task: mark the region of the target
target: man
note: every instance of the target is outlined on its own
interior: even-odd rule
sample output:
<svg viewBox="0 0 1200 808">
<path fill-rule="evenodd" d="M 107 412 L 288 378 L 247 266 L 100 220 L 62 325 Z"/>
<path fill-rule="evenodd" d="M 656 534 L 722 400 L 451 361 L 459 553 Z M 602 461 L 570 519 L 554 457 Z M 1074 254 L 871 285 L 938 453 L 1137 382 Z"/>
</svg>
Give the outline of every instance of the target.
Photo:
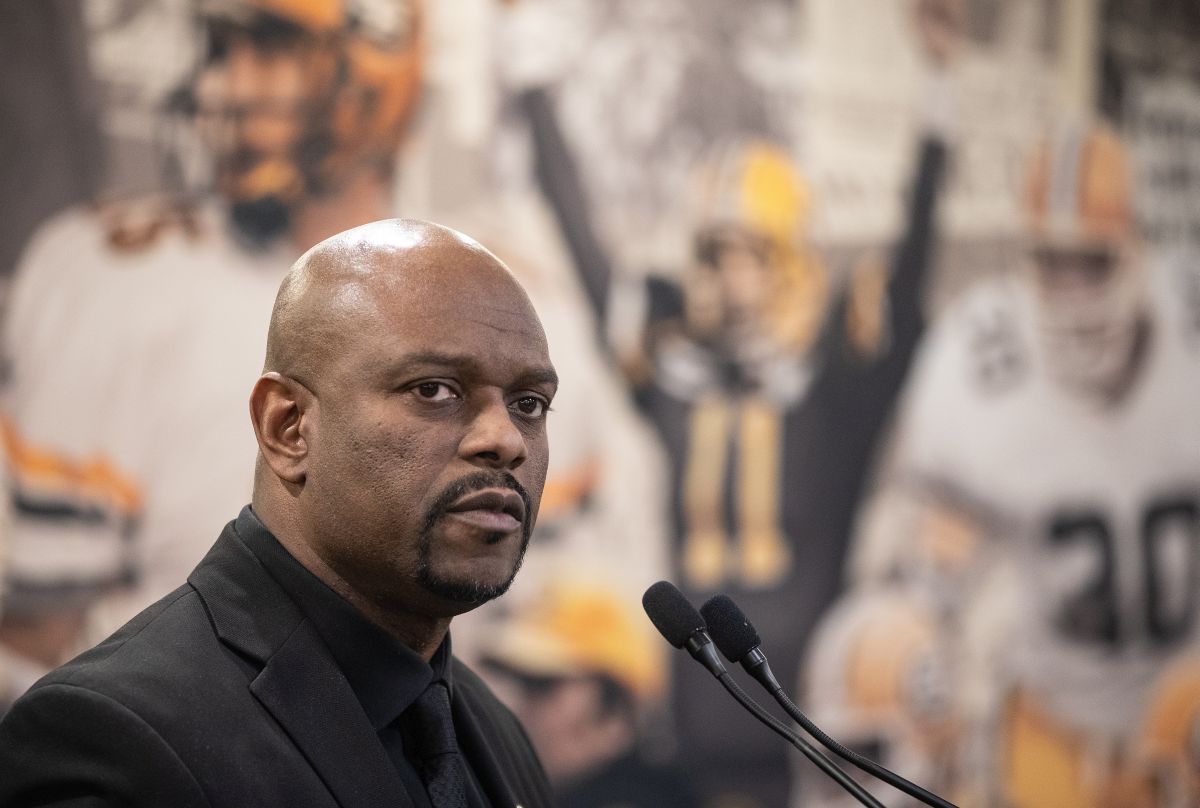
<svg viewBox="0 0 1200 808">
<path fill-rule="evenodd" d="M 216 527 L 249 497 L 253 435 L 244 419 L 244 391 L 256 375 L 271 301 L 286 269 L 306 248 L 341 230 L 387 216 L 396 151 L 416 106 L 422 51 L 422 21 L 416 3 L 395 3 L 392 14 L 355 16 L 342 0 L 208 0 L 197 5 L 205 52 L 172 107 L 203 140 L 214 170 L 201 197 L 191 188 L 159 198 L 69 210 L 46 225 L 32 240 L 17 270 L 4 326 L 3 350 L 11 371 L 2 402 L 13 514 L 9 587 L 0 634 L 0 657 L 10 657 L 8 681 L 0 681 L 0 711 L 39 675 L 81 649 L 85 622 L 98 639 L 174 587 L 202 556 Z M 190 380 L 189 395 L 161 381 L 168 363 Z M 184 433 L 195 453 L 192 464 L 180 464 L 170 446 Z"/>
<path fill-rule="evenodd" d="M 519 724 L 474 675 L 449 655 L 450 619 L 504 593 L 519 568 L 537 512 L 549 460 L 545 418 L 557 384 L 542 327 L 525 293 L 504 265 L 483 247 L 458 232 L 421 221 L 388 220 L 340 233 L 304 254 L 284 280 L 272 314 L 264 372 L 250 394 L 250 413 L 259 448 L 252 504 L 230 523 L 185 585 L 151 607 L 108 640 L 42 680 L 0 721 L 0 805 L 243 806 L 534 806 L 551 804 L 545 775 Z"/>
<path fill-rule="evenodd" d="M 863 592 L 886 585 L 918 594 L 957 670 L 940 693 L 953 697 L 967 732 L 954 746 L 971 754 L 958 773 L 972 779 L 964 793 L 1014 806 L 1163 806 L 1197 803 L 1200 684 L 1195 665 L 1200 608 L 1195 581 L 1200 557 L 1200 425 L 1193 405 L 1200 392 L 1200 332 L 1195 293 L 1200 280 L 1193 262 L 1150 259 L 1140 249 L 1133 208 L 1133 183 L 1125 148 L 1108 126 L 1075 124 L 1058 128 L 1031 160 L 1026 197 L 1027 223 L 1024 266 L 1011 276 L 979 285 L 948 307 L 923 350 L 899 436 L 900 441 L 886 496 L 894 502 L 866 538 Z M 888 616 L 880 609 L 872 623 L 835 617 L 852 633 L 825 632 L 813 657 L 834 665 L 837 647 L 858 647 L 861 664 L 844 666 L 847 681 L 880 666 L 867 638 L 891 639 L 878 630 Z M 930 737 L 913 729 L 929 717 L 909 708 L 886 734 Z M 820 722 L 825 693 L 813 689 L 814 719 Z M 871 718 L 860 707 L 857 718 L 868 729 Z M 916 692 L 916 675 L 904 687 Z"/>
</svg>

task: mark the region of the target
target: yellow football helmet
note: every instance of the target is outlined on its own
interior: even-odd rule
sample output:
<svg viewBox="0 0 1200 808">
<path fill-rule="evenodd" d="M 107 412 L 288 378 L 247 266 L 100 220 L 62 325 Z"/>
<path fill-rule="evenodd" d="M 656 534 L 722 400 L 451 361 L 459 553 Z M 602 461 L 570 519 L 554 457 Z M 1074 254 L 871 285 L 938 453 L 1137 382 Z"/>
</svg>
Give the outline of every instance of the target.
<svg viewBox="0 0 1200 808">
<path fill-rule="evenodd" d="M 828 288 L 827 276 L 806 238 L 811 200 L 808 184 L 784 148 L 763 140 L 738 141 L 723 144 L 713 151 L 697 173 L 691 198 L 694 245 L 694 269 L 685 282 L 685 312 L 691 331 L 708 334 L 741 321 L 762 320 L 778 345 L 803 352 L 812 344 L 824 314 Z"/>
</svg>

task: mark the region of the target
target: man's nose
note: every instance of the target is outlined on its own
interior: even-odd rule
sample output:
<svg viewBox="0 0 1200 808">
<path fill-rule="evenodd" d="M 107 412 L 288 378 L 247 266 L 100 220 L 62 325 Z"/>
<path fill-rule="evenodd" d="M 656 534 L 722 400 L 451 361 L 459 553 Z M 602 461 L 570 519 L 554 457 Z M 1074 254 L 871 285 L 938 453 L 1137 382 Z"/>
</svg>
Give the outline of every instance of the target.
<svg viewBox="0 0 1200 808">
<path fill-rule="evenodd" d="M 500 397 L 482 404 L 475 410 L 467 432 L 460 446 L 460 454 L 474 464 L 495 468 L 512 470 L 520 466 L 527 458 L 527 448 L 524 435 L 514 420 L 508 404 Z"/>
</svg>

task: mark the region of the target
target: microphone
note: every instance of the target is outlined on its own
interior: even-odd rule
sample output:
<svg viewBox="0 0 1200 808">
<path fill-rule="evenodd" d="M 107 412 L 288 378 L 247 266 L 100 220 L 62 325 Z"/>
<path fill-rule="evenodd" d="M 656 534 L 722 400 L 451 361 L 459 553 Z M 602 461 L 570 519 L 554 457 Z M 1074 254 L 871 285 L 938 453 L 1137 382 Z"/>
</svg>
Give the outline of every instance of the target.
<svg viewBox="0 0 1200 808">
<path fill-rule="evenodd" d="M 870 808 L 885 807 L 827 757 L 796 733 L 757 704 L 731 677 L 717 655 L 704 620 L 677 587 L 666 581 L 659 581 L 647 589 L 642 598 L 643 607 L 652 623 L 672 646 L 686 650 L 710 671 L 733 697 L 757 719 L 787 740 L 860 802 Z"/>
<path fill-rule="evenodd" d="M 706 630 L 704 621 L 696 610 L 673 584 L 664 580 L 654 584 L 647 589 L 642 598 L 643 607 L 652 623 L 670 644 L 677 648 L 686 650 L 716 677 L 727 673 Z"/>
<path fill-rule="evenodd" d="M 700 610 L 707 627 L 711 627 L 714 641 L 721 652 L 730 662 L 742 664 L 745 670 L 772 692 L 778 691 L 782 692 L 782 688 L 770 669 L 765 654 L 760 650 L 761 640 L 757 632 L 737 605 L 727 595 L 719 594 L 707 600 Z"/>
<path fill-rule="evenodd" d="M 738 663 L 770 693 L 785 711 L 824 746 L 838 756 L 917 800 L 936 808 L 957 808 L 953 804 L 840 744 L 817 727 L 786 694 L 773 674 L 762 650 L 760 637 L 741 609 L 726 595 L 720 594 L 710 598 L 699 610 L 712 633 L 712 639 L 725 657 L 732 663 Z"/>
</svg>

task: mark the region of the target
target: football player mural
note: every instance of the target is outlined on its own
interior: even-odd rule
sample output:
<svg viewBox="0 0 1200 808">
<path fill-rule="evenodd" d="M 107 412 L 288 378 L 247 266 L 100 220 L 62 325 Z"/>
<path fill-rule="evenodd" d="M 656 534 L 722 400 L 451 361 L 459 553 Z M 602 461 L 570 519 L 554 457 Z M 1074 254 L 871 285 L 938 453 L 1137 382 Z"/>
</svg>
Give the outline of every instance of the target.
<svg viewBox="0 0 1200 808">
<path fill-rule="evenodd" d="M 171 124 L 163 129 L 179 138 L 161 195 L 67 211 L 38 234 L 21 262 L 5 330 L 13 375 L 4 395 L 4 426 L 14 512 L 7 612 L 0 628 L 0 666 L 11 674 L 0 705 L 77 647 L 83 622 L 94 639 L 182 581 L 226 520 L 249 500 L 255 441 L 245 414 L 245 394 L 261 369 L 261 349 L 276 288 L 288 266 L 308 246 L 332 232 L 393 214 L 394 186 L 408 173 L 437 173 L 428 154 L 396 156 L 422 123 L 416 113 L 424 78 L 426 32 L 433 27 L 433 9 L 404 0 L 206 0 L 190 5 L 202 43 L 197 64 L 165 103 Z M 638 505 L 655 490 L 655 465 L 638 446 L 635 473 L 625 471 L 618 486 L 608 452 L 638 437 L 607 437 L 622 402 L 594 343 L 553 280 L 553 250 L 543 248 L 520 213 L 533 203 L 498 205 L 484 187 L 471 186 L 471 199 L 492 213 L 482 220 L 438 215 L 487 241 L 518 272 L 540 309 L 566 384 L 550 426 L 556 450 L 549 472 L 527 588 L 561 557 L 594 567 L 613 546 L 595 540 L 612 532 L 607 521 L 634 520 L 652 532 L 658 522 Z M 165 3 L 123 5 L 133 16 L 122 36 L 152 36 L 162 25 L 188 30 Z M 631 529 L 627 541 L 641 545 L 621 558 L 649 577 L 658 572 L 653 550 Z M 466 623 L 455 637 L 462 652 L 488 627 Z M 123 65 L 121 78 L 137 81 L 142 64 Z M 187 439 L 187 461 L 177 449 Z"/>
<path fill-rule="evenodd" d="M 1197 576 L 1200 569 L 1200 429 L 1193 406 L 1200 389 L 1200 353 L 1194 292 L 1200 273 L 1195 259 L 1149 255 L 1140 248 L 1134 225 L 1131 171 L 1123 144 L 1106 125 L 1060 126 L 1035 152 L 1028 172 L 1025 258 L 1018 272 L 971 289 L 946 309 L 922 350 L 902 422 L 888 490 L 889 516 L 865 536 L 863 580 L 839 611 L 874 590 L 925 602 L 931 639 L 948 659 L 941 682 L 945 715 L 956 714 L 961 734 L 953 746 L 971 756 L 941 786 L 958 789 L 964 803 L 1026 806 L 1168 806 L 1197 804 L 1197 745 Z M 862 676 L 872 620 L 839 633 L 833 616 L 818 640 L 811 658 L 826 658 L 847 679 Z M 908 734 L 895 753 L 919 757 L 932 737 L 914 700 L 890 713 L 892 739 Z M 858 721 L 861 742 L 887 734 L 861 701 L 842 703 L 838 722 Z M 918 672 L 912 666 L 895 673 L 912 694 Z M 813 690 L 811 702 L 819 722 L 825 698 Z M 834 650 L 858 645 L 860 662 Z"/>
<path fill-rule="evenodd" d="M 73 650 L 89 617 L 109 630 L 184 579 L 223 522 L 249 499 L 255 444 L 245 413 L 245 395 L 261 368 L 261 351 L 275 290 L 287 267 L 307 246 L 341 229 L 386 216 L 394 156 L 416 104 L 422 65 L 422 18 L 416 3 L 344 3 L 337 0 L 217 0 L 195 4 L 205 44 L 192 76 L 167 105 L 201 136 L 213 166 L 207 188 L 173 188 L 156 197 L 69 210 L 37 232 L 18 267 L 4 328 L 11 375 L 3 397 L 4 431 L 13 505 L 6 607 L 0 629 L 0 650 L 18 659 L 10 670 L 53 666 Z M 180 462 L 179 444 L 186 443 L 188 460 Z"/>
<path fill-rule="evenodd" d="M 669 457 L 674 573 L 686 593 L 699 600 L 719 589 L 735 594 L 766 636 L 802 638 L 837 593 L 850 528 L 867 471 L 923 328 L 922 289 L 935 244 L 935 206 L 946 160 L 946 117 L 921 120 L 904 230 L 889 263 L 841 288 L 832 282 L 807 234 L 810 194 L 789 150 L 777 141 L 745 133 L 716 141 L 701 156 L 688 197 L 678 203 L 691 217 L 691 262 L 675 279 L 650 276 L 639 293 L 643 322 L 635 339 L 612 338 L 609 347 L 626 377 L 637 406 L 656 429 Z M 684 660 L 676 671 L 674 705 L 683 758 L 710 793 L 726 791 L 766 798 L 785 765 L 784 753 L 771 737 L 730 728 L 746 726 L 736 704 L 713 700 L 706 673 Z M 537 175 L 554 207 L 599 323 L 605 322 L 625 291 L 586 211 L 585 193 L 547 91 L 533 89 L 520 99 L 534 135 Z M 918 29 L 936 70 L 946 69 L 961 19 L 956 4 L 922 3 Z M 800 654 L 799 641 L 775 648 L 775 664 L 794 677 Z"/>
</svg>

